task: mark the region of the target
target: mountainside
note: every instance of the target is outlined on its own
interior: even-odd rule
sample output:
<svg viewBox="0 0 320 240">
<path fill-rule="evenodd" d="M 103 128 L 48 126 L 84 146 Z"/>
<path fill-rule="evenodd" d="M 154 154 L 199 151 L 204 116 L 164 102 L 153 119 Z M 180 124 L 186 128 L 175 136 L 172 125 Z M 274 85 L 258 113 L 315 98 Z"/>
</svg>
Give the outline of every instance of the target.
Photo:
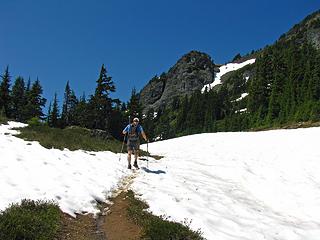
<svg viewBox="0 0 320 240">
<path fill-rule="evenodd" d="M 147 124 L 153 138 L 162 139 L 196 133 L 218 131 L 238 131 L 269 127 L 279 127 L 283 125 L 305 121 L 320 121 L 320 53 L 319 49 L 320 37 L 320 10 L 306 17 L 306 18 L 283 35 L 273 44 L 243 57 L 238 57 L 231 63 L 222 66 L 214 65 L 208 68 L 203 68 L 204 65 L 198 64 L 194 65 L 187 54 L 164 76 L 168 77 L 162 86 L 163 90 L 155 102 L 145 100 L 145 95 L 153 91 L 147 91 L 156 80 L 151 81 L 141 92 L 141 102 L 145 110 L 152 108 L 157 112 L 156 117 L 147 113 L 146 122 L 153 121 L 153 125 Z M 197 68 L 189 75 L 185 74 L 188 68 L 184 61 Z M 183 88 L 185 82 L 192 83 L 197 82 L 194 88 Z M 207 55 L 202 54 L 206 59 L 210 59 Z"/>
<path fill-rule="evenodd" d="M 297 44 L 302 44 L 300 43 L 308 42 L 312 44 L 315 48 L 320 49 L 320 10 L 318 10 L 305 18 L 301 23 L 297 24 L 285 34 L 280 37 L 279 41 L 289 41 L 293 38 Z"/>
<path fill-rule="evenodd" d="M 191 95 L 194 91 L 199 90 L 206 84 L 212 83 L 214 78 L 214 72 L 215 66 L 209 55 L 196 51 L 192 51 L 185 55 L 167 72 L 158 77 L 154 77 L 140 92 L 140 101 L 146 111 L 151 108 L 155 109 L 155 110 L 172 102 L 176 98 L 185 95 Z"/>
</svg>

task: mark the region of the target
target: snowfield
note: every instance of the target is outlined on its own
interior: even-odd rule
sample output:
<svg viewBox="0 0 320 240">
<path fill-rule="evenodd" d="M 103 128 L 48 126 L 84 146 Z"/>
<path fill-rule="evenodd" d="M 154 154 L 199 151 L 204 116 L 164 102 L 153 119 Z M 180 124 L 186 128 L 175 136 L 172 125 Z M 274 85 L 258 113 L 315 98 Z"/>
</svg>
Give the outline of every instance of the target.
<svg viewBox="0 0 320 240">
<path fill-rule="evenodd" d="M 131 187 L 138 195 L 150 205 L 150 211 L 158 215 L 167 215 L 173 220 L 181 222 L 192 220 L 190 227 L 196 230 L 201 228 L 204 237 L 211 240 L 320 240 L 320 150 L 318 142 L 320 128 L 307 128 L 309 129 L 281 130 L 259 132 L 216 133 L 193 135 L 149 144 L 149 149 L 152 153 L 164 156 L 161 160 L 150 159 L 148 167 L 145 161 L 140 161 L 141 168 Z M 108 152 L 92 152 L 45 149 L 36 142 L 28 142 L 12 136 L 15 132 L 9 128 L 23 124 L 10 122 L 10 126 L 0 125 L 0 210 L 6 209 L 11 202 L 18 202 L 23 198 L 56 200 L 63 211 L 73 215 L 77 212 L 96 212 L 96 200 L 104 201 L 118 187 L 122 179 L 132 174 L 131 170 L 126 169 L 127 164 L 124 155 L 119 163 L 119 155 Z"/>
<path fill-rule="evenodd" d="M 240 63 L 229 63 L 220 67 L 219 68 L 219 72 L 217 73 L 215 73 L 215 77 L 213 82 L 210 84 L 208 84 L 204 85 L 201 91 L 203 93 L 207 88 L 207 92 L 215 86 L 221 84 L 221 77 L 227 73 L 233 71 L 235 71 L 244 67 L 247 65 L 255 63 L 255 60 L 257 59 L 251 59 Z M 248 77 L 245 79 L 247 80 L 250 78 Z"/>
<path fill-rule="evenodd" d="M 161 161 L 150 163 L 148 172 L 141 172 L 131 188 L 150 204 L 151 211 L 158 215 L 169 215 L 173 221 L 182 221 L 186 218 L 192 219 L 191 228 L 196 229 L 201 228 L 206 238 L 211 240 L 320 240 L 320 151 L 319 144 L 320 128 L 308 128 L 310 129 L 282 130 L 259 132 L 216 133 L 193 135 L 150 144 L 149 149 L 152 153 L 165 156 Z"/>
<path fill-rule="evenodd" d="M 24 127 L 22 123 L 9 122 L 9 125 L 0 125 L 0 132 L 0 210 L 4 210 L 10 203 L 17 202 L 24 198 L 33 199 L 44 199 L 57 201 L 61 209 L 65 212 L 73 216 L 77 213 L 88 212 L 93 213 L 97 213 L 96 200 L 105 201 L 106 197 L 111 195 L 112 191 L 118 188 L 119 180 L 131 173 L 126 169 L 127 165 L 123 155 L 121 163 L 119 160 L 119 155 L 109 152 L 94 152 L 61 150 L 44 148 L 37 142 L 28 142 L 12 136 L 17 131 L 9 130 L 13 127 Z"/>
</svg>

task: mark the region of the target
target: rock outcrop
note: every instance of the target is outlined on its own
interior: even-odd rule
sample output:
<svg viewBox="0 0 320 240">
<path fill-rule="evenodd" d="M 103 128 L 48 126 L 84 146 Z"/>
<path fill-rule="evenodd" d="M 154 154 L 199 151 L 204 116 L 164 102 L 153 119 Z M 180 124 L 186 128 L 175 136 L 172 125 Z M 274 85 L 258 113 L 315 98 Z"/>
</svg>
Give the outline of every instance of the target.
<svg viewBox="0 0 320 240">
<path fill-rule="evenodd" d="M 212 83 L 214 80 L 214 76 L 215 66 L 209 55 L 196 51 L 192 51 L 185 55 L 167 72 L 158 77 L 154 77 L 140 92 L 140 101 L 143 106 L 145 112 L 152 107 L 156 111 L 160 108 L 169 104 L 176 98 L 182 96 L 192 94 L 194 91 L 199 90 L 206 84 Z"/>
</svg>

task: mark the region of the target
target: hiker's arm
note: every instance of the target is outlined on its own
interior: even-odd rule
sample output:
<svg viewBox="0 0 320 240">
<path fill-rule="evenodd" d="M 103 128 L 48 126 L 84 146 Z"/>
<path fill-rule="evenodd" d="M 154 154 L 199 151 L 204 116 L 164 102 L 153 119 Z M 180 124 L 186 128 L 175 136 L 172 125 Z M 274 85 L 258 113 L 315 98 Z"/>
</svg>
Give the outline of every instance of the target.
<svg viewBox="0 0 320 240">
<path fill-rule="evenodd" d="M 141 134 L 145 141 L 147 141 L 147 137 L 144 131 L 142 131 Z"/>
<path fill-rule="evenodd" d="M 126 135 L 128 131 L 129 127 L 128 125 L 122 132 L 123 135 Z"/>
</svg>

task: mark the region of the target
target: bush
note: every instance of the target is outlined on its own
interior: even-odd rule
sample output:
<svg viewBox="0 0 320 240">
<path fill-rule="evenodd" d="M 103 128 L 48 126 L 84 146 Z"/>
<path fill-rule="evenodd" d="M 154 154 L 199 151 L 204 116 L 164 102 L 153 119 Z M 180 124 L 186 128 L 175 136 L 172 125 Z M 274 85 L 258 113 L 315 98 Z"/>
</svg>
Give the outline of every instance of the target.
<svg viewBox="0 0 320 240">
<path fill-rule="evenodd" d="M 46 240 L 53 239 L 57 236 L 60 226 L 60 222 L 61 216 L 59 208 L 56 204 L 50 201 L 44 201 L 22 200 L 20 204 L 13 204 L 8 208 L 0 214 L 0 240 Z"/>
<path fill-rule="evenodd" d="M 27 124 L 32 127 L 35 126 L 41 126 L 42 124 L 39 118 L 35 117 L 31 118 L 31 119 L 27 121 Z"/>
</svg>

